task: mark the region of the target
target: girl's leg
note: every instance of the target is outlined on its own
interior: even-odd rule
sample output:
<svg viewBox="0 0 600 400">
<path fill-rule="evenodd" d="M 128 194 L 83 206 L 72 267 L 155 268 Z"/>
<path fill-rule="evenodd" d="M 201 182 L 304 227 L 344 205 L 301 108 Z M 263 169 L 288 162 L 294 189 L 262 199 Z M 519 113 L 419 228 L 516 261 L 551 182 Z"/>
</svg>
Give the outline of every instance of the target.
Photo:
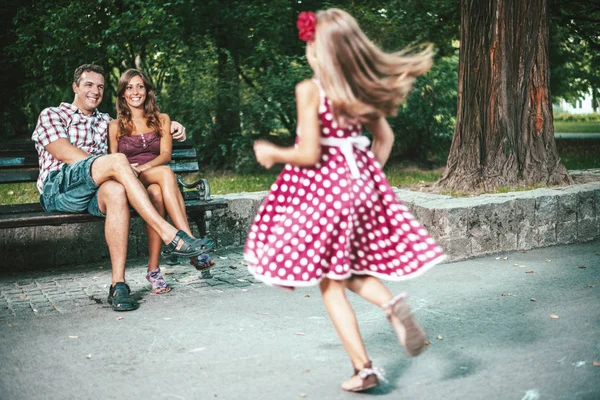
<svg viewBox="0 0 600 400">
<path fill-rule="evenodd" d="M 157 166 L 142 172 L 139 176 L 140 181 L 147 187 L 153 184 L 159 185 L 162 192 L 162 197 L 166 211 L 174 226 L 178 229 L 182 230 L 192 237 L 192 233 L 187 218 L 185 210 L 185 204 L 182 196 L 179 190 L 174 172 L 167 166 Z"/>
<path fill-rule="evenodd" d="M 354 292 L 366 300 L 383 309 L 391 323 L 400 343 L 405 349 L 408 355 L 415 356 L 419 354 L 424 350 L 426 338 L 423 330 L 420 326 L 414 319 L 410 308 L 403 295 L 394 298 L 391 293 L 383 283 L 377 278 L 370 276 L 355 276 L 347 280 L 347 287 Z"/>
<path fill-rule="evenodd" d="M 347 299 L 345 291 L 345 282 L 333 280 L 325 278 L 321 281 L 320 286 L 324 303 L 325 306 L 345 349 L 349 355 L 354 368 L 354 373 L 352 377 L 341 385 L 342 389 L 349 391 L 354 391 L 358 392 L 367 390 L 379 385 L 378 372 L 372 369 L 372 364 L 368 357 L 363 340 L 360 334 L 355 314 L 350 304 Z M 358 372 L 365 373 L 362 377 Z"/>
<path fill-rule="evenodd" d="M 355 314 L 345 294 L 345 282 L 325 278 L 320 282 L 320 287 L 325 307 L 346 351 L 348 354 L 355 369 L 360 370 L 369 360 L 359 329 Z"/>
<path fill-rule="evenodd" d="M 383 307 L 383 305 L 391 300 L 393 296 L 389 290 L 379 279 L 372 276 L 356 276 L 356 275 L 349 279 L 348 279 L 346 285 L 350 290 L 371 303 L 381 308 Z"/>
</svg>

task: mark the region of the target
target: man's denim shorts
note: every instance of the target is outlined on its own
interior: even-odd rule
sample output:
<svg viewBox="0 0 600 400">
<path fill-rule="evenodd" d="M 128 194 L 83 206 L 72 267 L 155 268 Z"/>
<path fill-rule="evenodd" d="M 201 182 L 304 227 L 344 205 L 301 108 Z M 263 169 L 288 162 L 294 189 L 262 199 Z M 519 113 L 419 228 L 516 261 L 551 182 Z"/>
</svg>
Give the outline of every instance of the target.
<svg viewBox="0 0 600 400">
<path fill-rule="evenodd" d="M 39 200 L 46 211 L 52 211 L 72 213 L 79 213 L 87 211 L 90 214 L 101 217 L 106 216 L 99 210 L 98 199 L 98 190 L 99 186 L 93 181 L 91 174 L 91 167 L 93 163 L 100 155 L 92 156 L 69 165 L 64 164 L 60 171 L 51 171 L 45 180 L 43 187 L 43 192 Z"/>
</svg>

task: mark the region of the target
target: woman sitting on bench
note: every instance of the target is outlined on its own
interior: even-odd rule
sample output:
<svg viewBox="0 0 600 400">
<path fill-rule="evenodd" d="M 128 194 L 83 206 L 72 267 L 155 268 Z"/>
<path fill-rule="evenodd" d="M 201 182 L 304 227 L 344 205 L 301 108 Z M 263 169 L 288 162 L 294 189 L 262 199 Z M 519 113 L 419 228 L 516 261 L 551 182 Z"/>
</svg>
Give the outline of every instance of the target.
<svg viewBox="0 0 600 400">
<path fill-rule="evenodd" d="M 121 152 L 127 156 L 132 168 L 138 175 L 139 180 L 144 184 L 156 209 L 164 218 L 167 213 L 176 228 L 192 236 L 191 230 L 186 215 L 184 199 L 178 188 L 175 174 L 167 164 L 171 161 L 172 151 L 172 136 L 162 134 L 169 131 L 170 121 L 169 115 L 159 112 L 153 87 L 144 74 L 137 69 L 128 69 L 119 79 L 117 93 L 117 109 L 118 117 L 109 124 L 109 153 Z M 164 280 L 159 267 L 161 239 L 157 233 L 147 226 L 149 257 L 146 279 L 152 284 L 153 293 L 158 294 L 169 292 L 170 288 Z M 215 263 L 205 253 L 191 259 L 191 264 L 200 270 L 212 267 Z"/>
</svg>

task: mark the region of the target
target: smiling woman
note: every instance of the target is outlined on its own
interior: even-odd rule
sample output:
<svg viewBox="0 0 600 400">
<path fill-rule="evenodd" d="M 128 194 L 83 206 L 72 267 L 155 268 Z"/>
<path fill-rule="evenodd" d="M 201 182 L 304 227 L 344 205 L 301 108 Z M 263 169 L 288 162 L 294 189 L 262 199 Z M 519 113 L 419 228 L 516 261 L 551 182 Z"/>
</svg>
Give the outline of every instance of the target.
<svg viewBox="0 0 600 400">
<path fill-rule="evenodd" d="M 117 104 L 118 118 L 109 124 L 109 153 L 122 153 L 126 155 L 133 170 L 138 174 L 138 178 L 146 188 L 154 206 L 163 218 L 168 214 L 176 228 L 188 235 L 193 236 L 187 219 L 184 200 L 178 187 L 176 177 L 172 169 L 167 166 L 172 157 L 172 137 L 169 133 L 170 119 L 168 115 L 160 113 L 154 90 L 148 78 L 140 70 L 128 69 L 120 78 L 117 91 Z M 160 271 L 159 264 L 161 243 L 160 238 L 154 230 L 147 228 L 149 256 L 147 279 L 151 282 L 154 293 L 158 294 L 170 291 Z M 199 257 L 193 257 L 190 262 L 198 268 L 209 267 L 215 263 L 211 260 L 204 261 L 202 266 L 198 266 Z"/>
</svg>

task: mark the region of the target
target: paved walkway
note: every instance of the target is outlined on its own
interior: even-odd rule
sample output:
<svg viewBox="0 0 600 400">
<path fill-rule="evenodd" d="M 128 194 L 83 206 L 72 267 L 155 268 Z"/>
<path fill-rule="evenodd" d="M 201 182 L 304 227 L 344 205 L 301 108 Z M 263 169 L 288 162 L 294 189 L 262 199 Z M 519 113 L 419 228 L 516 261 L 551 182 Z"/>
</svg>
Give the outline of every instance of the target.
<svg viewBox="0 0 600 400">
<path fill-rule="evenodd" d="M 144 260 L 133 260 L 128 267 L 128 281 L 143 304 L 138 311 L 117 314 L 105 303 L 111 276 L 108 264 L 0 275 L 0 399 L 28 399 L 267 399 L 356 399 L 368 396 L 341 392 L 338 385 L 351 374 L 351 367 L 325 312 L 316 287 L 289 293 L 256 283 L 248 274 L 239 249 L 227 249 L 215 254 L 217 265 L 209 278 L 185 265 L 164 268 L 173 291 L 161 296 L 151 295 L 145 278 Z M 393 292 L 408 291 L 418 320 L 425 326 L 431 344 L 424 354 L 412 360 L 403 355 L 384 316 L 379 310 L 350 294 L 370 355 L 378 367 L 384 368 L 389 382 L 372 393 L 379 399 L 439 399 L 600 400 L 600 355 L 600 241 L 491 256 L 438 266 L 420 279 L 389 285 Z"/>
</svg>

